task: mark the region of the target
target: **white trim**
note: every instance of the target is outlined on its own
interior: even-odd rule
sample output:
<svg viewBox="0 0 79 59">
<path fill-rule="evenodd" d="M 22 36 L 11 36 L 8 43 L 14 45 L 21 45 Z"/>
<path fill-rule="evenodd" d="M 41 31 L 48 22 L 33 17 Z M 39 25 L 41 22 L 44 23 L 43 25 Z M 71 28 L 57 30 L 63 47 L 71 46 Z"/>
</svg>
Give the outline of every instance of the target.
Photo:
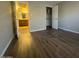
<svg viewBox="0 0 79 59">
<path fill-rule="evenodd" d="M 3 56 L 5 53 L 11 42 L 13 38 L 12 36 L 11 38 L 6 46 L 3 51 L 1 55 L 0 54 L 0 58 L 3 57 Z"/>
<path fill-rule="evenodd" d="M 51 27 L 54 29 L 59 29 L 57 28 Z"/>
<path fill-rule="evenodd" d="M 39 29 L 37 30 L 30 30 L 30 32 L 33 32 L 45 30 L 47 29 Z"/>
<path fill-rule="evenodd" d="M 58 28 L 66 31 L 68 31 L 79 34 L 79 32 L 68 29 L 60 28 L 60 27 Z"/>
</svg>

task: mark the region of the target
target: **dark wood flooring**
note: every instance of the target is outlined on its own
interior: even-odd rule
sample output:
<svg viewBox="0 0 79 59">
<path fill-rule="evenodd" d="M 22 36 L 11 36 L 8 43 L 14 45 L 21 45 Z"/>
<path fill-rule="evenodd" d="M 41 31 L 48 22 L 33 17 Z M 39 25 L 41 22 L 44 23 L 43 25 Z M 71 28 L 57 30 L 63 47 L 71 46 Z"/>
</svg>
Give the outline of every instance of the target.
<svg viewBox="0 0 79 59">
<path fill-rule="evenodd" d="M 19 57 L 23 58 L 27 58 L 25 57 L 30 58 L 28 57 L 33 58 L 52 58 L 50 57 L 55 58 L 68 58 L 77 57 L 75 58 L 79 57 L 79 34 L 77 34 L 65 31 L 58 29 L 60 30 L 56 30 L 52 29 L 53 30 L 49 29 L 51 30 L 47 30 L 35 32 L 30 33 L 30 32 L 25 35 L 24 33 L 26 32 L 23 33 L 22 37 L 21 37 L 17 40 L 18 39 L 14 39 L 7 50 L 4 56 L 11 56 L 15 58 L 21 58 Z"/>
</svg>

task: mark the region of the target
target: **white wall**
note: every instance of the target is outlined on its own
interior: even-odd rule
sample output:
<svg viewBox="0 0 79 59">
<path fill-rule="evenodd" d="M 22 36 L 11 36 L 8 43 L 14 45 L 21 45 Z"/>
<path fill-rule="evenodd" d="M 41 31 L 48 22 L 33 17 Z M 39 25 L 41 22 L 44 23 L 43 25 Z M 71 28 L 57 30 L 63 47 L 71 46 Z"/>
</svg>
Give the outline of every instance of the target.
<svg viewBox="0 0 79 59">
<path fill-rule="evenodd" d="M 30 30 L 31 32 L 36 31 L 42 30 L 46 30 L 46 8 L 47 6 L 52 7 L 52 6 L 45 2 L 40 2 L 34 1 L 36 2 L 30 1 L 29 4 L 30 9 L 29 7 L 30 17 Z"/>
<path fill-rule="evenodd" d="M 58 21 L 59 25 L 58 23 L 60 29 L 61 27 L 62 29 L 74 32 L 79 33 L 79 2 L 74 2 L 76 1 L 72 2 L 68 2 L 70 1 L 66 2 L 62 2 L 60 5 L 59 3 L 59 23 Z"/>
<path fill-rule="evenodd" d="M 10 7 L 11 9 L 10 2 L 1 2 L 0 0 L 0 56 L 2 56 L 6 48 L 13 37 L 12 24 L 11 14 L 11 10 Z"/>
<path fill-rule="evenodd" d="M 44 30 L 46 29 L 46 25 L 45 14 L 44 16 L 45 12 L 45 11 L 43 7 L 42 6 L 42 2 L 31 2 L 33 1 L 29 2 L 29 6 L 30 18 L 30 30 L 31 32 L 35 31 Z"/>
<path fill-rule="evenodd" d="M 58 29 L 58 5 L 57 5 L 53 7 L 52 12 L 53 12 L 52 15 L 52 28 L 57 29 Z"/>
</svg>

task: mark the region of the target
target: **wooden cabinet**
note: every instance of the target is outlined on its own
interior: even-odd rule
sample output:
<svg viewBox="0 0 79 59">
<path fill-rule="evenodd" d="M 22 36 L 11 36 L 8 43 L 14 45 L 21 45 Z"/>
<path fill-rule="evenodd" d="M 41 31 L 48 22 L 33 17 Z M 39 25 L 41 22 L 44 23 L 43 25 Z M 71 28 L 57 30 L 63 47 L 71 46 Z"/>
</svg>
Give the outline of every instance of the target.
<svg viewBox="0 0 79 59">
<path fill-rule="evenodd" d="M 19 27 L 29 26 L 28 23 L 29 25 L 28 21 L 29 20 L 19 20 Z"/>
</svg>

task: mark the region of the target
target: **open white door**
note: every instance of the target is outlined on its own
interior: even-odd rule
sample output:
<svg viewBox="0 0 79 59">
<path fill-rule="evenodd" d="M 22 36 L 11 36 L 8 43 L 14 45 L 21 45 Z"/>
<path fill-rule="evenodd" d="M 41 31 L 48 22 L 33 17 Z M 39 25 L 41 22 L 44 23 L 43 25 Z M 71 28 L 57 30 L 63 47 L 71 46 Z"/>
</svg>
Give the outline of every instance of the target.
<svg viewBox="0 0 79 59">
<path fill-rule="evenodd" d="M 57 29 L 58 29 L 58 5 L 57 5 L 53 7 L 52 12 L 53 12 L 52 15 L 52 28 Z"/>
</svg>

